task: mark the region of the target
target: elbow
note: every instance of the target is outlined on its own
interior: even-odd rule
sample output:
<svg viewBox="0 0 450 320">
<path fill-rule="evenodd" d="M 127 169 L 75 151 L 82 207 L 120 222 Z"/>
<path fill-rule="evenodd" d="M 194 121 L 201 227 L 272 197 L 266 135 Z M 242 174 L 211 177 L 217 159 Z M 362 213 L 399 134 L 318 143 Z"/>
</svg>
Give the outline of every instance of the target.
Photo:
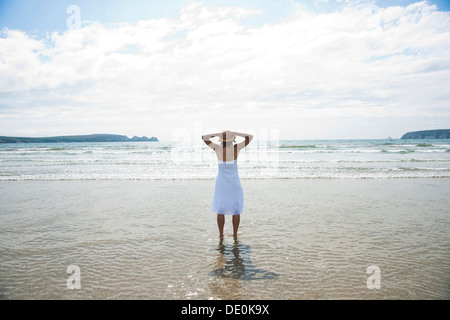
<svg viewBox="0 0 450 320">
<path fill-rule="evenodd" d="M 245 145 L 247 145 L 252 141 L 253 137 L 253 135 L 249 135 L 251 134 L 247 135 L 246 134 L 245 141 Z"/>
<path fill-rule="evenodd" d="M 210 145 L 208 144 L 212 143 L 207 136 L 202 136 L 202 139 L 205 144 Z"/>
</svg>

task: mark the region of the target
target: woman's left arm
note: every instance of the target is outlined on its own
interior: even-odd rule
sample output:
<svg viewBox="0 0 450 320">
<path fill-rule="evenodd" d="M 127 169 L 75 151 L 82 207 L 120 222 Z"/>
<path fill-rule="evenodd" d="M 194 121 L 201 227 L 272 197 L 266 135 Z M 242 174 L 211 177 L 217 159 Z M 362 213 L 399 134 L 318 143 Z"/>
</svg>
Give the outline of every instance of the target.
<svg viewBox="0 0 450 320">
<path fill-rule="evenodd" d="M 215 148 L 213 147 L 218 145 L 217 144 L 212 142 L 210 139 L 214 137 L 217 137 L 223 135 L 220 133 L 214 133 L 212 134 L 207 134 L 202 136 L 202 139 L 205 143 L 206 144 L 213 149 Z M 213 146 L 211 145 L 212 143 L 213 145 Z"/>
<path fill-rule="evenodd" d="M 214 133 L 212 134 L 207 134 L 202 136 L 203 141 L 205 141 L 205 142 L 209 140 L 214 137 L 219 136 L 221 136 L 221 133 Z"/>
</svg>

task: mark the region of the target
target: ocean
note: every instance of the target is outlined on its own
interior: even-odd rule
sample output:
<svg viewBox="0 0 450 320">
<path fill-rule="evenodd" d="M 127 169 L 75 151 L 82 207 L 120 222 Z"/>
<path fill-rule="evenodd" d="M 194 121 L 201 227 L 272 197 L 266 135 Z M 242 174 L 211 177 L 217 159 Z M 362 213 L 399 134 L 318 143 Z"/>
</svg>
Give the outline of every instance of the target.
<svg viewBox="0 0 450 320">
<path fill-rule="evenodd" d="M 217 162 L 214 152 L 205 145 L 201 141 L 197 143 L 175 142 L 127 142 L 105 143 L 72 143 L 0 144 L 0 180 L 137 180 L 214 179 L 217 172 Z M 450 140 L 390 140 L 300 140 L 254 141 L 240 153 L 238 160 L 241 179 L 300 178 L 357 178 L 450 178 Z"/>
<path fill-rule="evenodd" d="M 254 141 L 239 156 L 238 163 L 244 195 L 245 209 L 242 213 L 237 242 L 233 239 L 231 219 L 226 216 L 224 241 L 220 241 L 215 215 L 210 210 L 217 170 L 215 155 L 206 145 L 176 142 L 9 144 L 0 145 L 0 299 L 132 299 L 201 300 L 282 299 L 450 299 L 450 140 L 288 140 L 272 142 Z"/>
</svg>

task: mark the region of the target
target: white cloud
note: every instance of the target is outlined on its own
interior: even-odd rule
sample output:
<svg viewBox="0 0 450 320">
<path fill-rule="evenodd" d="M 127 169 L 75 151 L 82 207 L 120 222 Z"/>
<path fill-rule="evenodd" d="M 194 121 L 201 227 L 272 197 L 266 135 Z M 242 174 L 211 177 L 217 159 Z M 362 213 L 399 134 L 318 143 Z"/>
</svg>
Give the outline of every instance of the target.
<svg viewBox="0 0 450 320">
<path fill-rule="evenodd" d="M 207 7 L 198 2 L 190 2 L 181 9 L 179 20 L 162 19 L 107 25 L 95 22 L 76 30 L 52 34 L 46 39 L 36 39 L 17 30 L 7 30 L 0 42 L 0 120 L 2 131 L 18 135 L 24 132 L 40 135 L 48 134 L 105 132 L 156 135 L 169 140 L 174 129 L 179 126 L 190 128 L 192 123 L 200 119 L 205 127 L 239 129 L 250 127 L 279 129 L 281 138 L 332 138 L 320 132 L 341 132 L 341 137 L 366 137 L 359 126 L 380 126 L 379 137 L 400 135 L 425 119 L 439 119 L 450 124 L 449 95 L 447 87 L 450 80 L 450 16 L 425 2 L 416 3 L 406 7 L 346 6 L 341 10 L 330 13 L 310 12 L 298 6 L 288 19 L 256 27 L 247 26 L 240 20 L 260 13 L 241 7 Z M 383 124 L 399 121 L 394 133 L 384 131 Z"/>
</svg>

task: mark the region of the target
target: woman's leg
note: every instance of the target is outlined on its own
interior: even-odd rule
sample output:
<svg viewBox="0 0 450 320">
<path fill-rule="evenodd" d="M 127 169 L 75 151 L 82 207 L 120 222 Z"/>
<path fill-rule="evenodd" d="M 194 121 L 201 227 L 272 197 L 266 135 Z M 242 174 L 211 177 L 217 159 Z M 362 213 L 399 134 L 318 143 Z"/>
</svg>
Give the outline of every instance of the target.
<svg viewBox="0 0 450 320">
<path fill-rule="evenodd" d="M 240 221 L 240 214 L 236 215 L 233 215 L 233 236 L 235 240 L 237 237 L 238 229 Z"/>
<path fill-rule="evenodd" d="M 217 221 L 220 235 L 220 239 L 223 239 L 223 232 L 225 220 L 225 216 L 222 214 L 217 214 Z"/>
</svg>

